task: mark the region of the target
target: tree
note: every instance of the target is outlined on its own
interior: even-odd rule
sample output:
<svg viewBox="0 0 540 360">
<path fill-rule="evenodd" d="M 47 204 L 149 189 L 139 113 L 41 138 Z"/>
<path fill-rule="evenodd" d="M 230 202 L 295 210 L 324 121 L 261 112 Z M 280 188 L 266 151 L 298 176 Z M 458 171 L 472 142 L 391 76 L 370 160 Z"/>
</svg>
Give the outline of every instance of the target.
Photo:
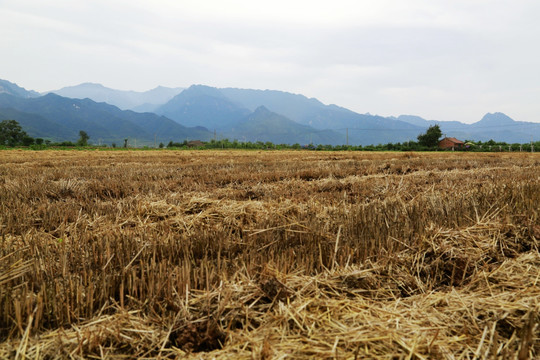
<svg viewBox="0 0 540 360">
<path fill-rule="evenodd" d="M 28 146 L 33 145 L 35 141 L 34 138 L 31 137 L 27 135 L 26 135 L 22 138 L 22 142 L 21 140 L 23 146 Z"/>
<path fill-rule="evenodd" d="M 0 122 L 0 145 L 15 146 L 22 143 L 24 139 L 29 136 L 24 132 L 21 127 L 17 121 L 13 120 L 4 120 Z"/>
<path fill-rule="evenodd" d="M 81 130 L 79 133 L 79 140 L 77 141 L 77 145 L 82 146 L 86 146 L 88 145 L 88 141 L 90 137 L 85 131 Z"/>
<path fill-rule="evenodd" d="M 430 126 L 427 130 L 426 133 L 418 135 L 418 137 L 417 137 L 419 145 L 431 148 L 437 147 L 439 139 L 442 135 L 442 131 L 440 129 L 439 125 L 432 125 L 434 126 Z"/>
</svg>

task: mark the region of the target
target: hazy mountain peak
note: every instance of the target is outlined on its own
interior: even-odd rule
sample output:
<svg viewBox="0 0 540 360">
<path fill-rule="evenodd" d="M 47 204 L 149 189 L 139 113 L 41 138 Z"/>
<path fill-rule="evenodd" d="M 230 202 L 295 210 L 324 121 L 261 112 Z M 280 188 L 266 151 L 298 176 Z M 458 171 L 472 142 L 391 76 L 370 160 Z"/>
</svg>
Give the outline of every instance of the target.
<svg viewBox="0 0 540 360">
<path fill-rule="evenodd" d="M 174 97 L 168 102 L 155 110 L 159 114 L 164 115 L 178 122 L 188 126 L 193 126 L 202 125 L 208 128 L 219 129 L 226 127 L 247 115 L 249 111 L 240 105 L 230 100 L 217 89 L 215 88 L 203 85 L 193 85 Z"/>
<path fill-rule="evenodd" d="M 505 114 L 501 112 L 496 112 L 494 113 L 487 113 L 483 118 L 483 119 L 487 117 L 492 118 L 497 118 L 502 119 L 515 121 Z"/>
<path fill-rule="evenodd" d="M 86 82 L 75 86 L 67 87 L 68 88 L 81 87 L 98 88 L 102 89 L 106 87 L 99 83 L 87 82 Z"/>
<path fill-rule="evenodd" d="M 60 98 L 63 97 L 55 93 L 49 92 L 51 93 L 48 93 L 42 96 L 43 99 L 48 99 L 46 98 L 52 99 L 56 98 Z"/>
<path fill-rule="evenodd" d="M 417 126 L 428 126 L 430 122 L 427 120 L 419 116 L 413 115 L 400 115 L 396 118 L 393 118 L 397 120 L 406 122 Z"/>
<path fill-rule="evenodd" d="M 17 84 L 10 82 L 6 80 L 1 80 L 0 78 L 0 93 L 6 93 L 15 96 L 26 98 L 38 97 L 40 94 L 34 91 L 30 91 L 18 86 Z"/>
<path fill-rule="evenodd" d="M 147 107 L 151 104 L 158 106 L 165 103 L 183 90 L 182 88 L 168 88 L 159 86 L 154 89 L 143 92 L 119 90 L 108 88 L 98 83 L 87 82 L 74 86 L 65 87 L 51 92 L 65 97 L 82 99 L 87 98 L 91 99 L 97 102 L 105 102 L 109 104 L 114 105 L 122 109 L 135 109 L 144 105 Z"/>
<path fill-rule="evenodd" d="M 510 125 L 515 123 L 515 121 L 511 118 L 505 114 L 500 112 L 497 112 L 493 113 L 488 113 L 478 122 L 473 125 L 491 126 L 495 126 Z"/>
<path fill-rule="evenodd" d="M 172 89 L 184 89 L 182 88 L 171 88 L 159 85 L 154 88 L 150 90 L 149 91 L 149 92 L 156 91 L 168 91 Z"/>
<path fill-rule="evenodd" d="M 257 107 L 254 112 L 255 114 L 262 113 L 270 113 L 271 111 L 263 105 L 262 105 L 258 107 Z"/>
<path fill-rule="evenodd" d="M 198 85 L 192 85 L 181 93 L 185 95 L 186 96 L 198 96 L 203 95 L 221 98 L 225 98 L 225 96 L 219 89 L 205 85 L 201 85 L 197 84 Z"/>
</svg>

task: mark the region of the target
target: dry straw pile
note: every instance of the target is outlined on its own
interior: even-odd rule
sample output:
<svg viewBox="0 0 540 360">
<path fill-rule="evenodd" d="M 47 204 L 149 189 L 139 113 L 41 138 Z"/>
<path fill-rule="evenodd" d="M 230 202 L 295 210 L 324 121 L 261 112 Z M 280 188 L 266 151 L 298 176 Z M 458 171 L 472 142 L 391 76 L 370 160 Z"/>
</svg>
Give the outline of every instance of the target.
<svg viewBox="0 0 540 360">
<path fill-rule="evenodd" d="M 298 358 L 375 359 L 527 359 L 540 357 L 540 219 L 540 156 L 535 154 L 252 152 L 232 151 L 215 152 L 133 151 L 105 152 L 3 151 L 0 155 L 0 358 L 34 359 L 223 358 L 269 359 Z"/>
</svg>

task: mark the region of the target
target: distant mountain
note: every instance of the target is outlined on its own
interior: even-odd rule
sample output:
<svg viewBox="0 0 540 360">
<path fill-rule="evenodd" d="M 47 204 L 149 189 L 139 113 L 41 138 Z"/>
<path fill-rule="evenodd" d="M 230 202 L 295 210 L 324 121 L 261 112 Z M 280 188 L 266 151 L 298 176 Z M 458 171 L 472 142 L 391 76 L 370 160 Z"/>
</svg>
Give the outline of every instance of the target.
<svg viewBox="0 0 540 360">
<path fill-rule="evenodd" d="M 402 121 L 366 114 L 359 114 L 344 108 L 333 105 L 326 105 L 315 99 L 309 99 L 304 96 L 280 91 L 240 89 L 229 88 L 221 89 L 199 85 L 194 85 L 181 93 L 164 105 L 158 108 L 155 112 L 166 116 L 183 124 L 191 126 L 199 125 L 220 131 L 228 131 L 234 124 L 238 130 L 237 123 L 242 119 L 261 106 L 301 125 L 307 126 L 304 130 L 309 132 L 304 138 L 313 138 L 313 130 L 324 131 L 333 130 L 333 135 L 329 137 L 323 137 L 330 143 L 346 144 L 348 135 L 349 144 L 372 144 L 402 141 L 406 141 L 417 136 L 422 128 Z M 250 134 L 243 133 L 246 138 L 253 138 Z"/>
<path fill-rule="evenodd" d="M 232 139 L 284 143 L 344 144 L 361 145 L 392 143 L 414 140 L 430 126 L 438 124 L 445 135 L 464 140 L 489 140 L 524 143 L 540 137 L 540 123 L 518 122 L 501 113 L 486 114 L 481 120 L 473 124 L 465 124 L 458 121 L 446 121 L 428 120 L 412 115 L 401 115 L 397 117 L 385 117 L 369 114 L 360 114 L 335 105 L 326 105 L 316 99 L 281 91 L 228 88 L 217 88 L 200 85 L 194 85 L 185 90 L 160 87 L 143 93 L 109 89 L 101 85 L 89 83 L 61 89 L 57 92 L 74 98 L 63 97 L 52 93 L 40 97 L 37 92 L 27 90 L 5 80 L 0 80 L 0 119 L 14 118 L 20 122 L 30 135 L 62 140 L 77 140 L 79 130 L 86 130 L 94 141 L 101 139 L 105 142 L 119 141 L 127 137 L 152 144 L 155 137 L 160 141 L 195 139 L 206 140 L 213 138 L 215 130 L 220 136 Z M 132 107 L 135 111 L 121 110 L 110 103 L 123 107 Z"/>
<path fill-rule="evenodd" d="M 151 90 L 143 92 L 117 90 L 105 87 L 101 84 L 89 83 L 84 83 L 76 86 L 65 87 L 61 89 L 52 91 L 51 92 L 64 97 L 80 99 L 88 98 L 98 102 L 105 102 L 125 110 L 126 109 L 138 110 L 149 109 L 153 110 L 159 106 L 167 102 L 182 91 L 184 88 L 170 88 L 159 86 Z"/>
<path fill-rule="evenodd" d="M 467 126 L 467 124 L 456 121 L 446 121 L 430 120 L 426 120 L 421 117 L 412 115 L 401 115 L 394 119 L 401 121 L 406 122 L 416 126 L 424 127 L 428 127 L 434 125 L 443 125 L 448 127 L 450 126 L 454 129 L 458 129 L 463 128 Z"/>
<path fill-rule="evenodd" d="M 471 124 L 471 127 L 478 128 L 494 127 L 498 127 L 515 126 L 517 122 L 512 119 L 508 116 L 503 113 L 498 112 L 494 113 L 488 113 L 479 121 L 475 123 Z"/>
<path fill-rule="evenodd" d="M 0 79 L 0 94 L 7 94 L 20 97 L 26 98 L 39 97 L 40 95 L 39 93 L 34 91 L 30 91 L 18 86 L 17 84 L 9 82 L 10 81 Z"/>
<path fill-rule="evenodd" d="M 17 120 L 23 125 L 23 129 L 29 129 L 29 133 L 35 136 L 57 140 L 77 140 L 80 129 L 85 131 L 91 136 L 91 141 L 96 142 L 100 140 L 105 143 L 122 142 L 124 138 L 129 138 L 135 141 L 140 145 L 148 145 L 153 144 L 155 138 L 158 142 L 179 141 L 187 139 L 194 139 L 207 140 L 211 138 L 210 132 L 201 128 L 187 128 L 165 117 L 150 113 L 138 113 L 131 111 L 123 111 L 112 105 L 104 103 L 97 103 L 89 99 L 73 99 L 62 97 L 51 93 L 44 96 L 28 99 L 0 93 L 0 120 L 7 118 Z"/>
<path fill-rule="evenodd" d="M 200 85 L 193 85 L 176 96 L 167 103 L 158 108 L 155 113 L 166 116 L 186 126 L 203 126 L 211 130 L 216 129 L 221 130 L 230 128 L 235 123 L 242 119 L 251 112 L 239 104 L 235 103 L 222 94 L 220 90 L 211 87 Z"/>
<path fill-rule="evenodd" d="M 341 135 L 331 130 L 317 130 L 312 127 L 300 124 L 269 110 L 265 106 L 260 106 L 256 110 L 234 125 L 233 129 L 225 130 L 225 136 L 235 140 L 256 142 L 256 141 L 291 144 L 297 143 L 302 144 L 307 144 L 311 143 L 318 144 L 341 144 L 343 140 Z"/>
<path fill-rule="evenodd" d="M 456 121 L 446 121 L 426 120 L 418 116 L 404 115 L 399 116 L 397 119 L 408 122 L 426 129 L 430 126 L 437 124 L 445 135 L 465 140 L 487 141 L 491 140 L 508 142 L 509 143 L 525 143 L 531 140 L 532 135 L 534 140 L 540 138 L 540 123 L 522 122 L 516 121 L 502 113 L 498 112 L 496 113 L 488 113 L 478 122 L 471 124 L 467 124 Z"/>
<path fill-rule="evenodd" d="M 231 101 L 253 111 L 260 106 L 264 106 L 271 111 L 281 114 L 299 123 L 316 127 L 326 128 L 325 124 L 313 124 L 313 120 L 321 110 L 325 109 L 326 105 L 313 98 L 310 99 L 302 95 L 273 90 L 260 90 L 229 88 L 218 89 L 220 93 Z"/>
<path fill-rule="evenodd" d="M 419 130 L 414 125 L 395 119 L 385 118 L 380 116 L 365 114 L 360 114 L 335 105 L 325 105 L 318 100 L 313 98 L 308 98 L 302 95 L 272 90 L 258 90 L 227 88 L 219 89 L 222 94 L 232 101 L 245 107 L 252 110 L 262 105 L 272 111 L 283 115 L 301 124 L 308 125 L 318 129 L 343 129 L 350 128 L 376 130 L 376 129 Z"/>
</svg>

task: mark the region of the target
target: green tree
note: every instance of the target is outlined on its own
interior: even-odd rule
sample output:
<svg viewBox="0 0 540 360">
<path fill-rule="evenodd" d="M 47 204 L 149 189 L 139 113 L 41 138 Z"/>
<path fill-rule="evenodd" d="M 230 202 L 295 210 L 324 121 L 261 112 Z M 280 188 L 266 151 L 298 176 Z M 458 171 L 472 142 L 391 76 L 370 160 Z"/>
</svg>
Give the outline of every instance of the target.
<svg viewBox="0 0 540 360">
<path fill-rule="evenodd" d="M 22 140 L 21 142 L 23 146 L 28 146 L 33 145 L 35 141 L 34 138 L 31 137 L 27 135 L 25 135 Z"/>
<path fill-rule="evenodd" d="M 77 141 L 77 145 L 82 146 L 86 146 L 88 145 L 88 141 L 90 137 L 85 131 L 81 130 L 79 133 L 79 140 Z"/>
<path fill-rule="evenodd" d="M 4 120 L 0 122 L 0 145 L 15 146 L 21 144 L 25 138 L 29 137 L 28 136 L 25 131 L 23 131 L 21 127 L 17 121 L 13 120 Z"/>
<path fill-rule="evenodd" d="M 439 139 L 442 135 L 442 132 L 439 126 L 440 125 L 432 125 L 434 126 L 430 126 L 427 130 L 426 133 L 418 135 L 418 137 L 417 137 L 419 145 L 431 148 L 437 147 Z"/>
</svg>

